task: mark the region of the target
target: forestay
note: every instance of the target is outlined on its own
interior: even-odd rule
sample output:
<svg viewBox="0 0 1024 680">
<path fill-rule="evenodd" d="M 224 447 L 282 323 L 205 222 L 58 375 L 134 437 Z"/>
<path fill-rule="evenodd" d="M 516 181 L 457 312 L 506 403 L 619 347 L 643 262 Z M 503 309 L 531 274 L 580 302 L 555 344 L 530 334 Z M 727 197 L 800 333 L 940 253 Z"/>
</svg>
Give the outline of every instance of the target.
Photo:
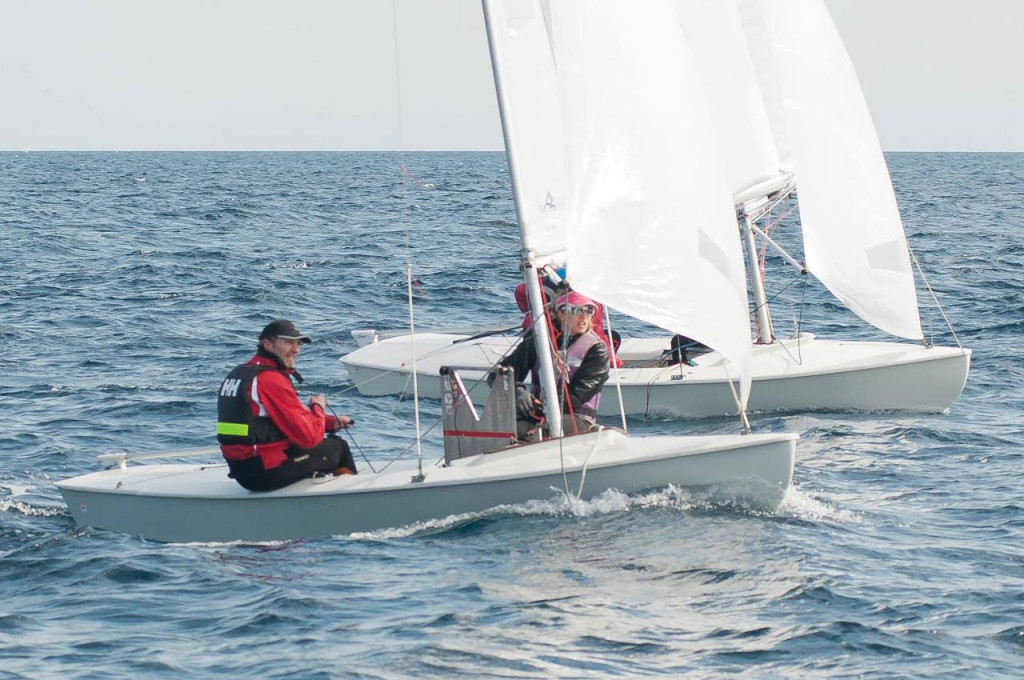
<svg viewBox="0 0 1024 680">
<path fill-rule="evenodd" d="M 796 174 L 807 267 L 838 299 L 864 320 L 885 331 L 901 337 L 920 339 L 922 335 L 912 270 L 902 223 L 887 168 L 856 74 L 822 0 L 739 0 L 743 22 L 771 121 L 782 121 L 776 132 L 782 158 L 788 158 L 791 145 L 793 168 Z"/>
</svg>

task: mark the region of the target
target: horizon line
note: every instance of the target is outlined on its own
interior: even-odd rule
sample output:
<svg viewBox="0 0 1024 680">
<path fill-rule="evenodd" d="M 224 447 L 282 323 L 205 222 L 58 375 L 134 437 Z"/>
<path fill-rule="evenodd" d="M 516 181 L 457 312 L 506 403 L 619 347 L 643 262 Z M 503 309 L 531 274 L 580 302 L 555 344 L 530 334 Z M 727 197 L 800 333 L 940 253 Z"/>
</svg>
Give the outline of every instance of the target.
<svg viewBox="0 0 1024 680">
<path fill-rule="evenodd" d="M 391 148 L 321 149 L 252 148 L 248 149 L 186 148 L 129 148 L 125 149 L 111 148 L 34 148 L 32 149 L 0 149 L 0 153 L 506 153 L 504 148 L 483 149 L 477 148 L 448 148 L 444 149 L 430 148 L 398 149 Z M 910 149 L 883 149 L 883 153 L 1024 153 L 1024 149 Z"/>
</svg>

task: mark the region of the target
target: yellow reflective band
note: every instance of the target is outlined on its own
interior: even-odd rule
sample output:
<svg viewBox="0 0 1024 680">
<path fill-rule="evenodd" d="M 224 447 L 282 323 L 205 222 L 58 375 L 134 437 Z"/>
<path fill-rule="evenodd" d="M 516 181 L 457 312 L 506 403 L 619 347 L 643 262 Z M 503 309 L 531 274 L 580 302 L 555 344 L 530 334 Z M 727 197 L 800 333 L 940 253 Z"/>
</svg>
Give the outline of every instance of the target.
<svg viewBox="0 0 1024 680">
<path fill-rule="evenodd" d="M 240 436 L 244 437 L 249 435 L 249 428 L 247 424 L 241 423 L 237 423 L 217 422 L 217 435 Z"/>
</svg>

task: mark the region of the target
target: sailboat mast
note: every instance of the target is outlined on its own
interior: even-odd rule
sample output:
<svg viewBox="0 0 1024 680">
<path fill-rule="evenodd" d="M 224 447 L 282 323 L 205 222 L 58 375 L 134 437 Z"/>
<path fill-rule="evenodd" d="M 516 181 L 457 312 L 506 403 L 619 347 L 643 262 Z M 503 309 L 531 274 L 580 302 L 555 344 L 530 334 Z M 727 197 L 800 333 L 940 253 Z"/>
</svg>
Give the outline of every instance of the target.
<svg viewBox="0 0 1024 680">
<path fill-rule="evenodd" d="M 502 87 L 501 67 L 496 56 L 491 15 L 490 0 L 481 0 L 492 67 L 506 153 L 523 250 L 523 263 L 522 270 L 530 304 L 530 312 L 534 321 L 532 328 L 537 349 L 542 396 L 549 436 L 557 437 L 562 435 L 561 415 L 545 310 L 536 268 L 531 259 L 531 252 L 526 246 L 526 234 L 524 227 L 521 192 L 517 179 L 516 166 L 505 107 L 505 99 Z"/>
<path fill-rule="evenodd" d="M 745 244 L 748 264 L 748 273 L 755 306 L 755 317 L 757 329 L 757 344 L 770 344 L 774 338 L 774 334 L 764 286 L 759 267 L 752 222 L 749 215 L 744 215 L 742 225 L 742 236 Z"/>
</svg>

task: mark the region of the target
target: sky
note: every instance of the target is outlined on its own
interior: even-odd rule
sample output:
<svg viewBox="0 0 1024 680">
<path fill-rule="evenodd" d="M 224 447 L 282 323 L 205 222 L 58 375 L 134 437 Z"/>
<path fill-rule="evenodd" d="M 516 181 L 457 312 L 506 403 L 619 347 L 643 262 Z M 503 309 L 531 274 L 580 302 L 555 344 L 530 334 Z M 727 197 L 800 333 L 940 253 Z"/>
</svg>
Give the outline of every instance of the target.
<svg viewBox="0 0 1024 680">
<path fill-rule="evenodd" d="M 0 0 L 0 150 L 498 150 L 503 146 L 479 0 L 11 0 Z M 825 0 L 857 70 L 885 151 L 1024 151 L 1024 42 L 1019 35 L 1024 19 L 1024 1 L 1011 0 Z"/>
</svg>

